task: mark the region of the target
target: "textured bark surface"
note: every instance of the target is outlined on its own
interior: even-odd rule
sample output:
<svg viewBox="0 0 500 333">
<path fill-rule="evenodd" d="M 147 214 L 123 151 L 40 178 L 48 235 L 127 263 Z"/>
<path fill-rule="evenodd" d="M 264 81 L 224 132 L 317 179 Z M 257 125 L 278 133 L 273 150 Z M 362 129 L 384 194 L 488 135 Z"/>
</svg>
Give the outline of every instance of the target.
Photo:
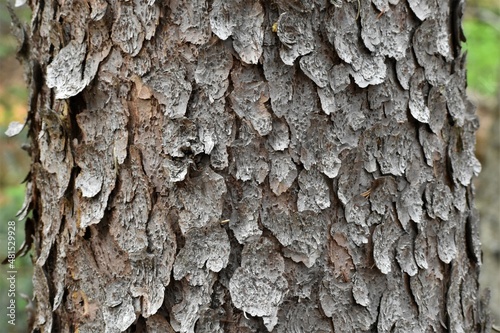
<svg viewBox="0 0 500 333">
<path fill-rule="evenodd" d="M 464 56 L 460 53 L 460 1 L 409 0 L 337 1 L 316 0 L 232 1 L 196 1 L 32 0 L 33 18 L 23 49 L 31 75 L 30 130 L 33 162 L 28 189 L 26 211 L 33 210 L 35 259 L 34 292 L 36 304 L 35 331 L 52 332 L 488 332 L 487 314 L 477 292 L 481 254 L 471 178 L 481 170 L 473 151 L 478 120 L 465 96 Z"/>
</svg>

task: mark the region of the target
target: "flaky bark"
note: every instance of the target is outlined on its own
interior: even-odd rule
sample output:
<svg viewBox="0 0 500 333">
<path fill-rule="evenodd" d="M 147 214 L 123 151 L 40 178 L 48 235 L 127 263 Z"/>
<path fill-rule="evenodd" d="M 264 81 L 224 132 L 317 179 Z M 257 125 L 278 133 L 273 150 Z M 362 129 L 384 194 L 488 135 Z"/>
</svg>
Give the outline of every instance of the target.
<svg viewBox="0 0 500 333">
<path fill-rule="evenodd" d="M 481 257 L 471 179 L 481 168 L 473 153 L 477 118 L 465 95 L 464 57 L 460 52 L 460 10 L 456 1 L 292 1 L 192 1 L 34 0 L 32 29 L 25 46 L 32 78 L 30 125 L 33 162 L 27 196 L 33 210 L 35 246 L 34 294 L 37 307 L 34 327 L 42 332 L 345 332 L 487 332 L 485 311 L 478 295 L 478 276 Z"/>
</svg>

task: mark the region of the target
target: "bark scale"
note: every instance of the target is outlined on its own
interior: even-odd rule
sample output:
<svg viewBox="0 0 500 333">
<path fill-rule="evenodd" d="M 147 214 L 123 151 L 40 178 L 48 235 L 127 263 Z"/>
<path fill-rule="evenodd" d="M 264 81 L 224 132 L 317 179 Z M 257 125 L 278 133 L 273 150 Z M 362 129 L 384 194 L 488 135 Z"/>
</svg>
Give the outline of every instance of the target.
<svg viewBox="0 0 500 333">
<path fill-rule="evenodd" d="M 29 119 L 33 161 L 25 211 L 33 210 L 34 264 L 35 332 L 487 332 L 487 314 L 478 294 L 478 278 L 481 255 L 471 179 L 481 169 L 473 151 L 478 120 L 465 96 L 465 57 L 460 51 L 461 2 L 455 1 L 328 1 L 324 0 L 226 1 L 162 1 L 47 0 L 30 2 L 34 15 L 23 49 L 31 76 L 31 108 Z"/>
</svg>

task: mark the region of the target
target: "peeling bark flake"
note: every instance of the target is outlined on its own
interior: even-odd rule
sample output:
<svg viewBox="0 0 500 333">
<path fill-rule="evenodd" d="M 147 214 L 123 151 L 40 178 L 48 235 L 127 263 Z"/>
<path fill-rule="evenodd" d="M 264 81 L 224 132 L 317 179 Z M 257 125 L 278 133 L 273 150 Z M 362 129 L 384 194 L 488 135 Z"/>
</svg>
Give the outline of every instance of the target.
<svg viewBox="0 0 500 333">
<path fill-rule="evenodd" d="M 232 69 L 231 77 L 234 87 L 230 97 L 234 111 L 239 117 L 247 119 L 252 125 L 255 130 L 262 136 L 269 134 L 272 128 L 272 118 L 266 107 L 266 103 L 269 99 L 269 94 L 267 85 L 263 79 L 262 75 L 253 67 L 242 67 Z"/>
<path fill-rule="evenodd" d="M 112 27 L 111 37 L 114 43 L 120 46 L 123 52 L 135 56 L 141 51 L 145 35 L 142 25 L 134 12 L 133 4 L 124 2 L 119 5 L 116 19 Z"/>
<path fill-rule="evenodd" d="M 280 49 L 280 56 L 283 62 L 287 65 L 292 66 L 295 60 L 300 56 L 305 55 L 313 51 L 314 47 L 313 41 L 314 39 L 312 29 L 312 23 L 310 17 L 305 15 L 296 15 L 285 12 L 280 15 L 277 24 L 277 34 L 282 45 Z"/>
<path fill-rule="evenodd" d="M 252 3 L 238 0 L 228 3 L 221 0 L 215 0 L 212 6 L 212 10 L 210 14 L 210 23 L 212 30 L 220 39 L 225 40 L 231 35 L 233 38 L 233 47 L 240 57 L 242 61 L 248 64 L 256 64 L 262 54 L 262 48 L 264 31 L 263 30 L 264 14 L 262 6 L 259 2 Z"/>
<path fill-rule="evenodd" d="M 87 50 L 87 48 L 85 44 L 72 41 L 62 49 L 59 52 L 51 63 L 47 68 L 47 86 L 50 88 L 55 88 L 56 96 L 57 99 L 65 99 L 74 96 L 83 90 L 88 84 L 92 78 L 81 75 L 84 71 L 83 64 Z"/>
<path fill-rule="evenodd" d="M 238 308 L 254 316 L 262 317 L 265 325 L 269 332 L 276 326 L 278 319 L 278 312 L 279 306 L 283 300 L 284 295 L 287 285 L 287 280 L 283 277 L 284 267 L 284 261 L 282 257 L 273 250 L 274 246 L 270 240 L 264 238 L 259 241 L 246 245 L 242 253 L 242 259 L 241 266 L 235 272 L 230 281 L 229 288 L 234 305 Z"/>
</svg>

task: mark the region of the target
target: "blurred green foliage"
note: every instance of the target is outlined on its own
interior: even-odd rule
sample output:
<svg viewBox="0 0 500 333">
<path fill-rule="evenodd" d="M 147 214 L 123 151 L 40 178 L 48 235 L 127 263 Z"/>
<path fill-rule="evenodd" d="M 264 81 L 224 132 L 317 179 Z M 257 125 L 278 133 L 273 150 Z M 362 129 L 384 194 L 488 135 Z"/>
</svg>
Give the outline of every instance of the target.
<svg viewBox="0 0 500 333">
<path fill-rule="evenodd" d="M 467 77 L 469 87 L 475 91 L 488 96 L 495 96 L 499 89 L 500 67 L 500 30 L 489 24 L 474 18 L 464 21 L 464 30 L 467 40 L 464 46 L 468 53 L 467 60 Z"/>
</svg>

